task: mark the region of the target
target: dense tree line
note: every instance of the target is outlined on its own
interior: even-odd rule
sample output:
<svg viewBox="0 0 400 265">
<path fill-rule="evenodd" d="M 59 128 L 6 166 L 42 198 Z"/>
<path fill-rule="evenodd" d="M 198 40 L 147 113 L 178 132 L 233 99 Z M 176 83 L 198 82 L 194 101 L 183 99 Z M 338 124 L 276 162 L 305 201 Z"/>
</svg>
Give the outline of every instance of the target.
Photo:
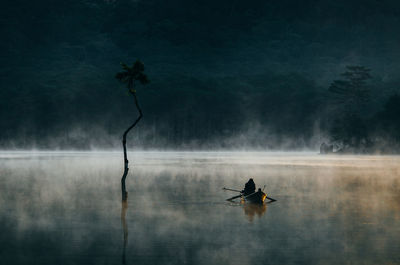
<svg viewBox="0 0 400 265">
<path fill-rule="evenodd" d="M 372 78 L 371 69 L 361 66 L 347 66 L 345 72 L 341 74 L 342 79 L 334 80 L 328 89 L 329 101 L 327 101 L 326 113 L 324 117 L 326 121 L 326 130 L 329 136 L 329 140 L 336 148 L 338 152 L 366 153 L 375 152 L 389 152 L 398 150 L 398 139 L 394 128 L 398 128 L 400 117 L 396 115 L 399 113 L 393 106 L 398 102 L 398 92 L 385 91 L 383 87 L 372 87 L 370 81 Z M 371 95 L 373 90 L 381 94 L 381 107 L 374 111 L 372 102 L 373 100 Z M 386 98 L 382 96 L 386 94 Z M 375 101 L 379 100 L 379 96 Z"/>
<path fill-rule="evenodd" d="M 134 113 L 131 100 L 113 78 L 121 61 L 142 59 L 153 82 L 138 94 L 146 114 L 133 137 L 132 143 L 147 148 L 315 148 L 323 141 L 334 144 L 341 150 L 365 151 L 398 149 L 399 133 L 397 106 L 400 81 L 397 77 L 400 67 L 398 60 L 394 60 L 398 50 L 400 4 L 395 1 L 379 1 L 367 0 L 361 5 L 356 1 L 323 1 L 309 0 L 296 3 L 289 0 L 274 2 L 257 0 L 245 1 L 192 1 L 74 0 L 61 2 L 48 0 L 35 1 L 17 0 L 3 5 L 0 11 L 0 34 L 3 38 L 0 44 L 0 148 L 112 148 L 120 145 L 121 132 L 134 118 L 126 115 L 128 109 Z M 344 65 L 365 65 L 371 68 L 370 77 L 365 80 L 365 96 L 342 93 L 352 80 L 339 74 L 347 71 Z M 342 100 L 352 98 L 357 101 L 357 111 L 350 110 Z"/>
<path fill-rule="evenodd" d="M 335 143 L 340 147 L 352 148 L 358 152 L 363 148 L 376 148 L 389 151 L 390 147 L 398 147 L 400 140 L 399 96 L 394 89 L 389 89 L 385 83 L 368 80 L 362 82 L 364 92 L 347 91 L 349 85 L 346 80 L 333 81 L 331 86 L 325 87 L 318 86 L 310 79 L 298 74 L 274 74 L 269 72 L 264 74 L 236 76 L 202 79 L 184 75 L 155 79 L 144 89 L 137 93 L 145 111 L 143 122 L 133 134 L 133 144 L 146 148 L 258 148 L 262 149 L 295 148 L 314 148 L 324 141 Z M 131 123 L 135 115 L 126 115 L 135 112 L 131 99 L 117 83 L 111 78 L 98 77 L 97 84 L 91 78 L 76 80 L 76 86 L 72 92 L 69 86 L 60 86 L 57 91 L 45 86 L 37 87 L 21 86 L 17 89 L 1 89 L 1 147 L 78 148 L 112 148 L 120 145 L 120 134 L 127 124 Z M 374 99 L 380 102 L 374 102 L 370 95 L 379 93 Z"/>
</svg>

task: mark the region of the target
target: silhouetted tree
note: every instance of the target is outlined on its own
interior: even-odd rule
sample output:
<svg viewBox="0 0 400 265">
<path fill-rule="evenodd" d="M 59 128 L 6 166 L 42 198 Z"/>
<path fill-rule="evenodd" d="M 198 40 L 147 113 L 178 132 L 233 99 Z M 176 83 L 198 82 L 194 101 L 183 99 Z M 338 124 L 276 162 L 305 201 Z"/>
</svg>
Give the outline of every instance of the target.
<svg viewBox="0 0 400 265">
<path fill-rule="evenodd" d="M 359 149 L 360 147 L 365 146 L 368 142 L 368 130 L 366 122 L 359 115 L 352 113 L 345 113 L 345 115 L 334 120 L 334 121 L 330 130 L 331 137 L 334 142 L 338 143 L 343 150 L 351 148 Z M 352 151 L 357 151 L 356 149 Z"/>
<path fill-rule="evenodd" d="M 129 162 L 127 158 L 126 143 L 126 139 L 127 135 L 132 128 L 136 126 L 136 124 L 140 121 L 143 116 L 142 111 L 138 103 L 135 86 L 137 81 L 143 85 L 148 84 L 149 80 L 147 76 L 143 73 L 144 71 L 144 65 L 141 61 L 137 60 L 132 67 L 130 67 L 122 62 L 121 65 L 124 71 L 117 73 L 115 77 L 121 82 L 127 85 L 129 93 L 133 95 L 135 105 L 139 113 L 139 116 L 132 125 L 127 128 L 123 134 L 123 138 L 122 143 L 123 143 L 124 159 L 124 172 L 121 181 L 122 199 L 123 201 L 127 200 L 127 195 L 125 183 L 125 180 L 129 170 L 128 164 Z"/>
<path fill-rule="evenodd" d="M 331 92 L 333 101 L 336 104 L 340 104 L 346 108 L 346 111 L 356 112 L 360 110 L 361 105 L 365 103 L 369 100 L 370 96 L 370 89 L 367 85 L 367 81 L 373 77 L 370 74 L 370 69 L 362 66 L 347 66 L 345 72 L 340 75 L 344 77 L 344 80 L 334 80 L 329 88 L 329 92 Z"/>
<path fill-rule="evenodd" d="M 336 80 L 330 85 L 329 90 L 331 97 L 331 101 L 334 106 L 332 124 L 330 129 L 330 133 L 333 141 L 341 144 L 343 148 L 347 148 L 351 147 L 360 148 L 360 145 L 368 142 L 367 135 L 367 125 L 363 116 L 366 116 L 362 112 L 363 106 L 370 100 L 370 89 L 367 84 L 367 81 L 372 78 L 370 74 L 370 69 L 362 66 L 347 66 L 345 72 L 340 75 L 345 78 L 342 80 Z"/>
</svg>

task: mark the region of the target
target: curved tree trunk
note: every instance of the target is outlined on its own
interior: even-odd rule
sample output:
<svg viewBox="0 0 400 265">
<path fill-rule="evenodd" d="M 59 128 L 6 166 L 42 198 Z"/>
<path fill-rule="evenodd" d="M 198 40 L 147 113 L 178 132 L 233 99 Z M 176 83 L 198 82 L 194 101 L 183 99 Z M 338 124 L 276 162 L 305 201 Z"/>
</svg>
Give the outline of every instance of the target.
<svg viewBox="0 0 400 265">
<path fill-rule="evenodd" d="M 135 90 L 131 91 L 132 95 L 133 94 L 136 107 L 139 112 L 139 116 L 136 120 L 131 126 L 127 128 L 123 135 L 123 140 L 122 140 L 124 155 L 124 172 L 121 181 L 122 201 L 126 201 L 128 196 L 127 193 L 126 189 L 125 180 L 129 170 L 128 164 L 129 162 L 127 158 L 126 139 L 127 135 L 132 128 L 136 126 L 136 125 L 140 120 L 143 116 L 142 112 L 139 106 Z"/>
</svg>

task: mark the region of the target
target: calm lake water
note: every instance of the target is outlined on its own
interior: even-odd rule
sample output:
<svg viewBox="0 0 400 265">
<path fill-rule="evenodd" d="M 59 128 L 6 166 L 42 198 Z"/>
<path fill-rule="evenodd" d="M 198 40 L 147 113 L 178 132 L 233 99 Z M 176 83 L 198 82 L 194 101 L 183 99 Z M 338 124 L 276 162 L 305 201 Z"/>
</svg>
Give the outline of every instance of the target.
<svg viewBox="0 0 400 265">
<path fill-rule="evenodd" d="M 130 171 L 127 179 L 128 203 L 121 204 L 120 184 L 123 162 L 121 153 L 83 152 L 0 152 L 0 264 L 256 264 L 400 264 L 400 156 L 322 156 L 310 153 L 182 152 L 139 152 L 130 154 Z M 268 195 L 278 201 L 261 206 L 230 203 L 224 199 L 234 196 L 234 192 L 222 191 L 223 187 L 241 189 L 250 176 L 261 189 L 265 184 Z"/>
</svg>

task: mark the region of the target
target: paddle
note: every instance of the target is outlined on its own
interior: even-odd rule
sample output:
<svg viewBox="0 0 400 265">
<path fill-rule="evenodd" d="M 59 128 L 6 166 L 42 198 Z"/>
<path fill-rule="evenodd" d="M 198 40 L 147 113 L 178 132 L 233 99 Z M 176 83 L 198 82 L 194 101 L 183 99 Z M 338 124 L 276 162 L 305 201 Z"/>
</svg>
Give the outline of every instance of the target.
<svg viewBox="0 0 400 265">
<path fill-rule="evenodd" d="M 267 196 L 265 197 L 271 201 L 271 202 L 276 201 L 278 201 L 274 199 Z"/>
<path fill-rule="evenodd" d="M 225 200 L 230 201 L 237 198 L 241 197 L 243 195 L 236 195 L 238 196 L 234 196 L 228 199 Z"/>
<path fill-rule="evenodd" d="M 242 191 L 234 189 L 227 188 L 223 187 L 223 190 L 233 191 L 242 193 Z"/>
<path fill-rule="evenodd" d="M 224 187 L 223 186 L 223 190 L 233 191 L 242 193 L 243 192 L 235 189 L 232 189 Z M 241 197 L 243 195 L 237 195 L 239 196 L 235 196 L 231 198 L 227 199 L 229 201 L 234 199 L 237 198 Z M 274 201 L 278 201 L 270 197 L 266 196 L 266 198 L 273 202 Z M 265 184 L 263 189 L 264 190 L 265 188 Z"/>
<path fill-rule="evenodd" d="M 233 189 L 225 188 L 224 186 L 223 190 L 225 190 L 237 192 L 242 193 L 241 191 Z M 236 195 L 238 196 L 234 196 L 228 199 L 225 200 L 230 201 L 237 198 L 241 197 L 243 195 Z"/>
<path fill-rule="evenodd" d="M 278 201 L 274 199 L 267 196 L 265 197 L 270 200 L 271 202 Z M 262 191 L 264 191 L 266 186 L 265 184 Z"/>
</svg>

